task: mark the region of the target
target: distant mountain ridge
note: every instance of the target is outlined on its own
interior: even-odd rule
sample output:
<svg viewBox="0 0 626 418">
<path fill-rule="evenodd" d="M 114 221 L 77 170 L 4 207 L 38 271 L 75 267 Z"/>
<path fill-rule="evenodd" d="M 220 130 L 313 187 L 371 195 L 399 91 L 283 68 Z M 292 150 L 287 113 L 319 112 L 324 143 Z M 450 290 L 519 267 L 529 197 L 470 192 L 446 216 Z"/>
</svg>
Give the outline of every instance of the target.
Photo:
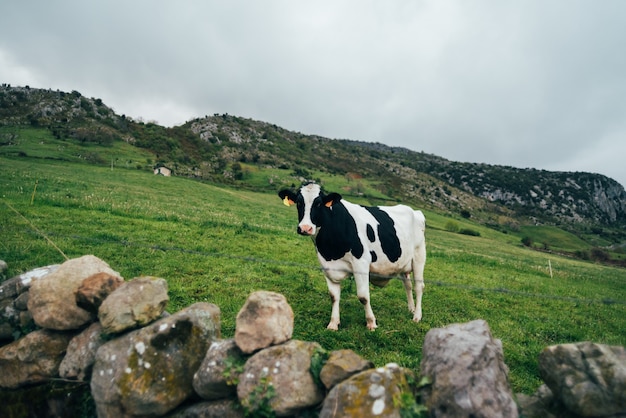
<svg viewBox="0 0 626 418">
<path fill-rule="evenodd" d="M 229 164 L 237 162 L 267 167 L 286 168 L 304 173 L 319 170 L 341 175 L 372 179 L 379 182 L 381 191 L 393 199 L 403 200 L 453 213 L 470 212 L 474 219 L 493 224 L 519 219 L 561 225 L 597 225 L 613 228 L 626 226 L 626 191 L 618 182 L 603 175 L 580 172 L 557 172 L 492 165 L 454 162 L 438 156 L 377 143 L 331 139 L 286 130 L 273 124 L 224 114 L 197 118 L 175 128 L 165 128 L 153 123 L 138 122 L 116 113 L 99 99 L 87 98 L 75 91 L 70 93 L 24 87 L 12 87 L 4 83 L 0 88 L 0 126 L 30 126 L 48 129 L 56 136 L 103 143 L 121 140 L 154 152 L 156 161 L 174 168 L 175 174 L 218 181 L 228 181 Z"/>
</svg>

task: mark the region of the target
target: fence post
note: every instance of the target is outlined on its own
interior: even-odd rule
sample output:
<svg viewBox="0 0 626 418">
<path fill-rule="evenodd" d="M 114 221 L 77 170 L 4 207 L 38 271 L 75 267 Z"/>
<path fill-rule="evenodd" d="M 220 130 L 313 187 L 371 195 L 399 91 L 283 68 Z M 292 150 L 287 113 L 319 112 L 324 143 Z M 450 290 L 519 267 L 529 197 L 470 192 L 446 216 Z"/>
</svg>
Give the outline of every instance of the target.
<svg viewBox="0 0 626 418">
<path fill-rule="evenodd" d="M 553 277 L 553 273 L 551 265 L 551 260 L 548 260 L 549 269 L 551 280 Z"/>
</svg>

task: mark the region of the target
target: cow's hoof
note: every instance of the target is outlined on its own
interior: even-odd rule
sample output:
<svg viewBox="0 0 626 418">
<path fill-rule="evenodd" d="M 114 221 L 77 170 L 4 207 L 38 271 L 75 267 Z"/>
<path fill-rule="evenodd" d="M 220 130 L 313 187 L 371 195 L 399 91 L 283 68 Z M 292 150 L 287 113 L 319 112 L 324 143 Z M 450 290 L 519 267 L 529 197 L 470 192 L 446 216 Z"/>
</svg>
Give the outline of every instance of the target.
<svg viewBox="0 0 626 418">
<path fill-rule="evenodd" d="M 421 315 L 417 316 L 417 315 L 413 317 L 413 321 L 417 323 L 421 321 L 422 317 Z"/>
<path fill-rule="evenodd" d="M 332 323 L 332 322 L 328 324 L 327 328 L 328 330 L 337 331 L 338 329 L 339 323 Z"/>
<path fill-rule="evenodd" d="M 368 322 L 367 325 L 368 330 L 373 331 L 377 328 L 377 326 L 376 322 Z"/>
</svg>

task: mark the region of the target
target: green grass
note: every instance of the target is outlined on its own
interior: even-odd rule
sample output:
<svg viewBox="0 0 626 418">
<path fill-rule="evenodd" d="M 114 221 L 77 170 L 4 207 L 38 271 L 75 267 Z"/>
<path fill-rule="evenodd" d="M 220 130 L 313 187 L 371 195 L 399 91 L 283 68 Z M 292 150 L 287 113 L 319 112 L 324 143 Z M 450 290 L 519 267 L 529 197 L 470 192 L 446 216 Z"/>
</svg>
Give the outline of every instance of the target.
<svg viewBox="0 0 626 418">
<path fill-rule="evenodd" d="M 355 201 L 360 201 L 368 204 L 370 200 L 377 201 L 384 201 L 391 200 L 390 197 L 380 192 L 377 188 L 377 184 L 366 179 L 361 178 L 357 179 L 350 178 L 343 176 L 316 171 L 311 171 L 309 179 L 320 179 L 326 191 L 334 191 L 355 198 Z M 251 187 L 262 190 L 274 190 L 278 187 L 290 187 L 301 183 L 293 176 L 294 170 L 262 167 L 250 164 L 241 163 L 242 169 L 245 173 L 244 178 L 239 184 L 246 187 Z M 366 202 L 362 199 L 368 199 Z"/>
<path fill-rule="evenodd" d="M 520 226 L 520 235 L 530 237 L 535 244 L 536 245 L 544 245 L 554 250 L 572 252 L 589 249 L 589 244 L 576 236 L 557 227 L 540 225 L 541 226 Z"/>
<path fill-rule="evenodd" d="M 83 162 L 94 164 L 112 166 L 116 168 L 137 168 L 150 169 L 155 156 L 147 150 L 135 147 L 123 141 L 116 141 L 114 145 L 108 146 L 91 143 L 85 143 L 72 139 L 56 139 L 49 130 L 45 129 L 10 127 L 0 127 L 0 156 L 8 157 L 21 156 L 27 156 L 32 158 L 73 162 Z"/>
<path fill-rule="evenodd" d="M 366 330 L 363 309 L 355 295 L 355 284 L 350 280 L 343 282 L 340 331 L 333 332 L 325 330 L 330 314 L 330 301 L 311 241 L 296 234 L 296 209 L 285 207 L 270 186 L 263 193 L 229 188 L 175 177 L 167 178 L 139 170 L 46 159 L 9 157 L 0 154 L 0 258 L 8 262 L 10 275 L 65 260 L 59 249 L 69 258 L 95 253 L 128 280 L 141 275 L 160 276 L 168 281 L 171 301 L 167 309 L 173 312 L 197 301 L 215 302 L 222 310 L 222 336 L 233 337 L 236 315 L 250 293 L 259 289 L 284 293 L 295 313 L 294 338 L 318 342 L 326 349 L 350 348 L 379 366 L 392 361 L 419 371 L 423 338 L 430 328 L 482 318 L 488 322 L 495 338 L 501 338 L 514 392 L 533 393 L 540 383 L 536 356 L 547 345 L 587 340 L 614 345 L 626 345 L 626 270 L 536 252 L 522 246 L 517 236 L 497 232 L 465 220 L 454 220 L 462 226 L 480 231 L 480 238 L 445 231 L 449 218 L 426 210 L 428 259 L 425 272 L 424 319 L 418 324 L 412 323 L 400 281 L 393 281 L 384 289 L 372 288 L 372 305 L 380 326 L 374 333 Z M 333 190 L 342 187 L 339 177 L 326 180 Z M 611 300 L 623 303 L 602 303 Z M 58 251 L 43 235 L 58 247 Z"/>
</svg>

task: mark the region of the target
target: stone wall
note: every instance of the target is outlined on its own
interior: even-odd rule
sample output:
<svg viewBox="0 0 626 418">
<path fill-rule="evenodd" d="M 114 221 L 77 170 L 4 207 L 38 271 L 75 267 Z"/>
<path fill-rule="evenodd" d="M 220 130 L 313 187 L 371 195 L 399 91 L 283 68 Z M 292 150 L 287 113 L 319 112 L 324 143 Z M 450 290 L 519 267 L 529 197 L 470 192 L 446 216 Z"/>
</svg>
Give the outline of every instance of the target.
<svg viewBox="0 0 626 418">
<path fill-rule="evenodd" d="M 77 415 L 72 405 L 81 400 L 73 394 L 88 387 L 98 417 L 236 417 L 251 416 L 392 417 L 421 416 L 444 417 L 509 417 L 626 416 L 626 352 L 623 347 L 612 347 L 588 342 L 547 347 L 538 358 L 544 384 L 534 396 L 512 395 L 500 341 L 493 338 L 486 322 L 481 320 L 430 330 L 425 337 L 420 373 L 392 363 L 379 368 L 350 350 L 327 351 L 317 343 L 292 339 L 294 315 L 286 299 L 280 294 L 262 291 L 251 294 L 237 316 L 234 339 L 221 338 L 220 308 L 210 303 L 197 303 L 170 315 L 165 310 L 168 300 L 166 280 L 153 277 L 141 277 L 126 281 L 103 261 L 93 256 L 83 256 L 60 265 L 43 267 L 0 283 L 0 388 L 4 394 L 0 406 L 0 417 Z M 45 410 L 28 408 L 29 400 L 18 408 L 15 395 L 52 382 L 62 381 L 71 390 L 62 397 L 51 397 Z"/>
</svg>

